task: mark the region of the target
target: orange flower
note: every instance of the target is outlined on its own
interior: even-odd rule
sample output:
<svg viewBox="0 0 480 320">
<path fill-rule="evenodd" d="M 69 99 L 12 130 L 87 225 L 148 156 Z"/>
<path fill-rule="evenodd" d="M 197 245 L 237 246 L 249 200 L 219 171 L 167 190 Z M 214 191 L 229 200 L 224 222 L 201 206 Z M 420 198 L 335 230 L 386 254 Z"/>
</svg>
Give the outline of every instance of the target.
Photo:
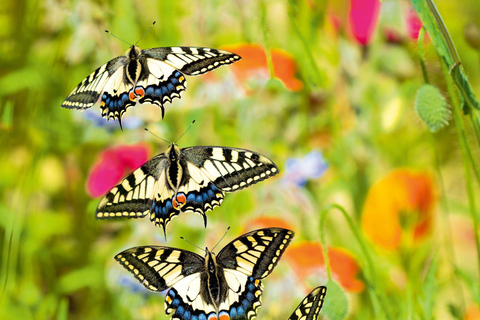
<svg viewBox="0 0 480 320">
<path fill-rule="evenodd" d="M 477 305 L 473 304 L 472 303 L 467 309 L 464 316 L 464 320 L 480 320 L 480 309 Z"/>
<path fill-rule="evenodd" d="M 240 82 L 244 83 L 251 78 L 257 78 L 268 79 L 270 73 L 265 50 L 261 45 L 255 44 L 242 44 L 238 45 L 226 46 L 223 49 L 234 52 L 242 57 L 243 59 L 229 67 Z M 303 83 L 299 80 L 295 78 L 296 68 L 295 62 L 291 56 L 283 50 L 277 49 L 271 49 L 271 55 L 274 77 L 278 79 L 284 84 L 287 89 L 294 91 L 300 91 L 303 87 Z"/>
<path fill-rule="evenodd" d="M 387 249 L 392 250 L 396 249 L 399 245 L 405 232 L 411 230 L 412 241 L 417 242 L 429 234 L 432 226 L 432 221 L 433 217 L 432 213 L 435 200 L 433 183 L 431 179 L 427 174 L 405 169 L 398 169 L 393 171 L 372 186 L 368 194 L 365 202 L 361 220 L 362 229 L 366 235 L 375 243 Z"/>
<path fill-rule="evenodd" d="M 304 241 L 303 242 L 292 245 L 286 250 L 285 255 L 286 258 L 292 266 L 296 274 L 302 281 L 321 272 L 325 274 L 326 270 L 324 258 L 321 243 Z M 365 286 L 364 283 L 356 278 L 360 271 L 359 265 L 350 253 L 344 249 L 331 247 L 327 249 L 331 271 L 333 276 L 340 284 L 343 288 L 351 292 L 362 292 Z"/>
</svg>

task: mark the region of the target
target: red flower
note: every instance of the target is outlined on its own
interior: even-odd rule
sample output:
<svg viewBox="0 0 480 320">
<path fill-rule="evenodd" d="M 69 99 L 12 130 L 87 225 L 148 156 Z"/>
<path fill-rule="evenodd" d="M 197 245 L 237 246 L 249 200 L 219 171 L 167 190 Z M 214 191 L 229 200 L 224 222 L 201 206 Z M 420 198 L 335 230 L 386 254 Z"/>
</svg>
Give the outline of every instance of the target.
<svg viewBox="0 0 480 320">
<path fill-rule="evenodd" d="M 100 158 L 90 171 L 87 181 L 86 188 L 89 195 L 93 197 L 97 197 L 103 195 L 107 192 L 119 182 L 123 176 L 144 164 L 149 157 L 150 149 L 146 144 L 138 144 L 131 146 L 119 146 L 107 149 L 101 153 Z"/>
<path fill-rule="evenodd" d="M 242 57 L 242 60 L 230 66 L 230 68 L 238 80 L 243 83 L 252 78 L 268 80 L 270 73 L 265 50 L 261 45 L 255 44 L 241 44 L 239 45 L 229 46 L 223 47 L 223 49 L 234 52 Z M 289 54 L 282 50 L 278 49 L 272 49 L 271 54 L 273 73 L 274 77 L 278 79 L 284 84 L 286 88 L 293 91 L 297 91 L 303 89 L 303 83 L 294 77 L 297 71 L 295 61 Z"/>
<path fill-rule="evenodd" d="M 410 8 L 407 13 L 406 22 L 407 32 L 409 36 L 412 40 L 417 40 L 420 31 L 423 26 L 422 22 L 413 8 Z"/>
<path fill-rule="evenodd" d="M 375 27 L 377 23 L 379 14 L 380 6 L 380 0 L 350 0 L 350 13 L 349 18 L 350 22 L 351 30 L 355 39 L 362 45 L 368 45 L 373 34 Z"/>
<path fill-rule="evenodd" d="M 311 276 L 317 276 L 319 271 L 326 274 L 326 269 L 321 243 L 304 241 L 303 242 L 291 245 L 285 252 L 285 256 L 291 265 L 296 274 L 302 281 Z M 327 249 L 331 271 L 333 276 L 340 284 L 343 288 L 351 292 L 362 292 L 365 286 L 364 283 L 356 278 L 360 271 L 359 265 L 350 253 L 344 249 L 331 247 Z"/>
<path fill-rule="evenodd" d="M 413 241 L 416 242 L 428 235 L 432 226 L 432 213 L 435 200 L 433 183 L 431 179 L 427 174 L 405 169 L 398 169 L 393 171 L 379 181 L 370 189 L 365 202 L 361 220 L 361 224 L 365 234 L 369 238 L 375 243 L 387 249 L 392 250 L 396 249 L 402 241 L 402 235 L 406 232 L 411 231 Z"/>
</svg>

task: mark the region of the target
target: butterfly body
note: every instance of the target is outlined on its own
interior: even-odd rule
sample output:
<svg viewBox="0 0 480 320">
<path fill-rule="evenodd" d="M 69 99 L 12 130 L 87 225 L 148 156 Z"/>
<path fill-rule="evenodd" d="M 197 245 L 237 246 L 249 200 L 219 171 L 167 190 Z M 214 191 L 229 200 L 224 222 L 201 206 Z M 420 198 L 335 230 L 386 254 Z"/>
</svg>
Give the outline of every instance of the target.
<svg viewBox="0 0 480 320">
<path fill-rule="evenodd" d="M 186 80 L 184 75 L 199 75 L 212 70 L 224 64 L 230 64 L 242 58 L 228 51 L 197 47 L 162 47 L 142 50 L 137 45 L 132 45 L 125 55 L 114 58 L 97 69 L 80 83 L 63 102 L 62 107 L 73 109 L 88 109 L 100 101 L 102 116 L 108 119 L 118 119 L 121 127 L 121 119 L 127 108 L 133 106 L 137 103 L 142 104 L 147 103 L 156 105 L 162 109 L 162 119 L 164 114 L 163 103 L 170 102 L 175 98 L 179 98 L 182 91 L 186 90 Z"/>
<path fill-rule="evenodd" d="M 242 189 L 277 174 L 279 170 L 272 161 L 263 155 L 245 149 L 207 146 L 192 147 L 181 149 L 173 143 L 165 152 L 156 156 L 149 160 L 142 166 L 126 177 L 103 198 L 98 206 L 96 215 L 97 219 L 128 218 L 140 218 L 148 215 L 151 221 L 165 230 L 171 219 L 182 212 L 188 212 L 200 214 L 203 218 L 206 227 L 206 212 L 222 204 L 225 192 L 231 192 Z"/>
<path fill-rule="evenodd" d="M 146 288 L 152 291 L 162 291 L 168 289 L 165 300 L 165 310 L 167 314 L 172 314 L 172 319 L 183 320 L 227 320 L 254 319 L 261 305 L 261 296 L 264 288 L 261 280 L 271 273 L 294 235 L 293 231 L 279 228 L 268 228 L 249 232 L 232 241 L 216 255 L 207 249 L 205 259 L 192 252 L 168 247 L 154 246 L 134 247 L 119 254 L 114 258 L 134 275 Z"/>
</svg>

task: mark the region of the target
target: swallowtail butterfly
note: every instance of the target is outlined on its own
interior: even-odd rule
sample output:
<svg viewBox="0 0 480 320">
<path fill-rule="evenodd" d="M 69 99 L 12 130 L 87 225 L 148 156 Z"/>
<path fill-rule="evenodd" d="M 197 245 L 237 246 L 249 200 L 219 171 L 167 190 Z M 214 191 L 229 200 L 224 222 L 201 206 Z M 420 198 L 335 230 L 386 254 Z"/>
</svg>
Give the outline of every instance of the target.
<svg viewBox="0 0 480 320">
<path fill-rule="evenodd" d="M 149 290 L 159 292 L 170 288 L 166 294 L 165 303 L 165 310 L 167 314 L 173 314 L 171 319 L 180 320 L 225 320 L 254 319 L 261 305 L 261 297 L 263 290 L 262 280 L 272 272 L 294 235 L 294 231 L 278 228 L 267 228 L 250 232 L 239 237 L 231 242 L 220 251 L 218 255 L 206 249 L 205 259 L 193 252 L 162 246 L 147 246 L 135 247 L 124 251 L 115 256 L 116 260 L 129 271 Z"/>
<path fill-rule="evenodd" d="M 162 226 L 165 234 L 168 223 L 173 217 L 183 212 L 197 213 L 203 216 L 205 228 L 207 223 L 206 212 L 221 204 L 225 192 L 234 192 L 278 174 L 278 167 L 265 156 L 245 149 L 209 146 L 199 146 L 180 149 L 174 142 L 165 152 L 156 156 L 149 160 L 142 166 L 126 177 L 106 194 L 97 207 L 96 219 L 135 218 L 141 218 L 147 216 L 158 226 Z"/>
<path fill-rule="evenodd" d="M 97 69 L 81 82 L 69 95 L 62 104 L 62 107 L 72 109 L 88 109 L 99 101 L 103 117 L 109 119 L 118 119 L 120 126 L 122 117 L 128 107 L 134 106 L 137 102 L 141 104 L 146 103 L 154 104 L 162 109 L 162 119 L 164 115 L 164 103 L 170 102 L 175 98 L 179 98 L 182 91 L 186 90 L 186 80 L 184 75 L 200 75 L 226 64 L 230 64 L 241 59 L 238 55 L 227 51 L 200 47 L 162 47 L 143 50 L 133 44 L 125 55 L 114 58 Z"/>
<path fill-rule="evenodd" d="M 327 289 L 324 285 L 316 288 L 308 295 L 307 295 L 295 310 L 288 320 L 317 320 L 325 298 Z"/>
</svg>

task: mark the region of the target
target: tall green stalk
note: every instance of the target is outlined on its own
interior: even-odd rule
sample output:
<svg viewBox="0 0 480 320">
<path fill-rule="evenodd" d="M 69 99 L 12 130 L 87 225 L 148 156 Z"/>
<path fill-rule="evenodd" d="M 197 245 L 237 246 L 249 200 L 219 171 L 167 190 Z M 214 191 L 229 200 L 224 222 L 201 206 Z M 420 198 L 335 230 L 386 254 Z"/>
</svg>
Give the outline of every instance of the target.
<svg viewBox="0 0 480 320">
<path fill-rule="evenodd" d="M 386 319 L 394 319 L 389 308 L 389 302 L 384 292 L 379 284 L 378 278 L 375 271 L 373 261 L 370 255 L 364 240 L 360 233 L 358 228 L 343 207 L 337 204 L 329 204 L 320 212 L 320 235 L 328 278 L 332 279 L 328 256 L 324 230 L 325 228 L 325 224 L 326 214 L 332 209 L 337 209 L 342 213 L 355 237 L 356 241 L 360 247 L 368 268 L 370 287 L 370 292 L 376 297 L 379 302 Z"/>
</svg>

